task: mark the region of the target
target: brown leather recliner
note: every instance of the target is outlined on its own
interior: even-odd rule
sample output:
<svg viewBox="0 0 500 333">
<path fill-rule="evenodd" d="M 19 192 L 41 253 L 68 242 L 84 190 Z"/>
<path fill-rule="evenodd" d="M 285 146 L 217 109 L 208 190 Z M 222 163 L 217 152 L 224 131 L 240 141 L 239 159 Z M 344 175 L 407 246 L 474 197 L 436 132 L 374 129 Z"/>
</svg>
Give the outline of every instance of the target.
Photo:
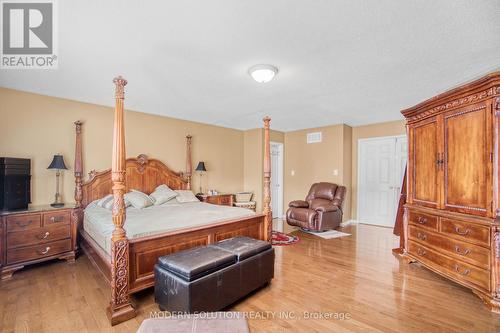
<svg viewBox="0 0 500 333">
<path fill-rule="evenodd" d="M 342 207 L 346 191 L 346 187 L 337 185 L 332 183 L 320 182 L 312 185 L 305 201 L 301 200 L 293 201 L 289 203 L 289 208 L 286 215 L 286 220 L 289 225 L 296 226 L 313 231 L 324 231 L 337 228 L 342 221 Z"/>
</svg>

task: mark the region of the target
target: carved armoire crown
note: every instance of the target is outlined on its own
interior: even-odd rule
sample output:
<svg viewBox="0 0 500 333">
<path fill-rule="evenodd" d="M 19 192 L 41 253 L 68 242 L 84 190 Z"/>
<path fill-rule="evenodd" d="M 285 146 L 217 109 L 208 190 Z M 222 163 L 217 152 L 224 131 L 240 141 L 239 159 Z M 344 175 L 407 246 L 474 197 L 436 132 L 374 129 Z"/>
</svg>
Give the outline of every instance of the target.
<svg viewBox="0 0 500 333">
<path fill-rule="evenodd" d="M 495 72 L 480 79 L 439 95 L 402 112 L 407 121 L 408 148 L 407 199 L 404 222 L 404 255 L 410 262 L 417 261 L 426 267 L 470 289 L 477 295 L 495 312 L 500 312 L 500 226 L 499 179 L 500 147 L 499 142 L 500 120 L 500 72 Z"/>
</svg>

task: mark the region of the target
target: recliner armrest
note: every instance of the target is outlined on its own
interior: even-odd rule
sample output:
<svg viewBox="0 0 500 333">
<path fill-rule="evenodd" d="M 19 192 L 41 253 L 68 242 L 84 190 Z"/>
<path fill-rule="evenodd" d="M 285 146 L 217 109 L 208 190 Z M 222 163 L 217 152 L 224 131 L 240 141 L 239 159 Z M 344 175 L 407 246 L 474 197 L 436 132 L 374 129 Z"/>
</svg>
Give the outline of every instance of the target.
<svg viewBox="0 0 500 333">
<path fill-rule="evenodd" d="M 294 200 L 296 201 L 292 201 L 289 203 L 289 207 L 298 208 L 309 208 L 309 203 L 303 200 Z"/>
<path fill-rule="evenodd" d="M 340 209 L 339 208 L 339 207 L 335 205 L 331 204 L 330 205 L 326 205 L 318 206 L 314 208 L 316 211 L 325 212 L 334 212 Z"/>
</svg>

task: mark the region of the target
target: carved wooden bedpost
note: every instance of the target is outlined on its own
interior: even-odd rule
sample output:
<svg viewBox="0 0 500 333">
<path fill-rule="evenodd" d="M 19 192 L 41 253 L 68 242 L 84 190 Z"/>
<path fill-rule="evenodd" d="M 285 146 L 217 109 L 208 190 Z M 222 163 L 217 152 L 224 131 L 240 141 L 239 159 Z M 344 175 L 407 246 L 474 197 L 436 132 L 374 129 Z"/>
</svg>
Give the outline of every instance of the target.
<svg viewBox="0 0 500 333">
<path fill-rule="evenodd" d="M 191 188 L 192 169 L 192 165 L 191 148 L 192 136 L 187 134 L 186 139 L 186 170 L 185 174 L 187 182 L 187 190 L 190 190 Z"/>
<path fill-rule="evenodd" d="M 112 291 L 111 300 L 108 310 L 108 316 L 112 325 L 120 323 L 136 316 L 135 311 L 131 305 L 129 295 L 129 244 L 124 227 L 125 220 L 126 218 L 124 200 L 124 195 L 126 190 L 125 147 L 124 122 L 124 112 L 123 108 L 124 94 L 124 88 L 127 83 L 125 79 L 120 76 L 112 80 L 115 84 L 115 97 L 116 103 L 115 110 L 113 140 L 112 161 L 112 188 L 114 199 L 112 211 L 112 217 L 115 229 L 112 234 L 111 243 L 111 287 Z"/>
<path fill-rule="evenodd" d="M 75 201 L 75 208 L 82 208 L 82 201 L 83 197 L 82 188 L 83 164 L 82 147 L 81 136 L 82 126 L 82 122 L 78 120 L 74 123 L 75 125 L 76 136 L 75 155 L 74 169 L 75 183 L 75 191 L 74 195 Z"/>
<path fill-rule="evenodd" d="M 263 120 L 264 122 L 264 187 L 263 210 L 263 214 L 265 214 L 265 226 L 267 235 L 266 236 L 267 240 L 271 242 L 272 228 L 272 211 L 270 206 L 271 200 L 271 192 L 270 188 L 271 178 L 271 168 L 270 145 L 270 124 L 271 118 L 266 116 Z"/>
<path fill-rule="evenodd" d="M 78 120 L 74 123 L 76 136 L 75 137 L 76 142 L 75 147 L 75 158 L 74 167 L 75 187 L 74 195 L 75 203 L 75 208 L 71 212 L 71 223 L 72 243 L 72 247 L 74 250 L 76 255 L 79 250 L 78 247 L 78 232 L 79 224 L 83 219 L 83 208 L 82 204 L 83 196 L 82 188 L 83 176 L 83 167 L 82 144 L 82 140 L 81 136 L 82 130 L 82 122 Z"/>
</svg>

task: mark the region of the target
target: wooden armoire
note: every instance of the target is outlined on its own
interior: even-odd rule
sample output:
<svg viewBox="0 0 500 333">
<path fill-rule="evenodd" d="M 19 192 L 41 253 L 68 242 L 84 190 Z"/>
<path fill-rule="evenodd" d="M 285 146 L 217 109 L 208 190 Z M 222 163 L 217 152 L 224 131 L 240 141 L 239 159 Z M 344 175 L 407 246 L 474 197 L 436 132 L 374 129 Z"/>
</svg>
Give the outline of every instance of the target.
<svg viewBox="0 0 500 333">
<path fill-rule="evenodd" d="M 407 199 L 404 216 L 404 256 L 411 262 L 418 262 L 435 272 L 471 289 L 478 296 L 494 311 L 500 313 L 500 204 L 499 200 L 500 172 L 500 72 L 495 72 L 480 79 L 436 96 L 402 112 L 406 119 L 408 140 Z"/>
</svg>

